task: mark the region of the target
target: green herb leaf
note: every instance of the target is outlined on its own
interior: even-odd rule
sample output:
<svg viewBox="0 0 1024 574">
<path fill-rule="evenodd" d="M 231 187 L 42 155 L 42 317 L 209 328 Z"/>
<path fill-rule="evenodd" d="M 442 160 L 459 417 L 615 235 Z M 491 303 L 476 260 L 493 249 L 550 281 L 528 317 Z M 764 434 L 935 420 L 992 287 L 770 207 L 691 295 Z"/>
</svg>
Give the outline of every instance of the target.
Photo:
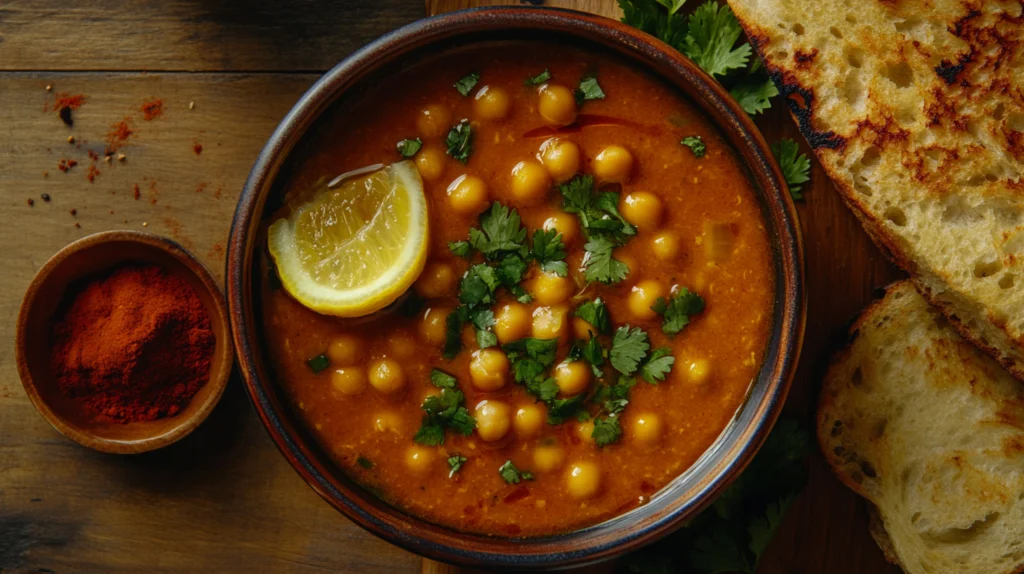
<svg viewBox="0 0 1024 574">
<path fill-rule="evenodd" d="M 614 335 L 609 356 L 611 366 L 624 375 L 629 376 L 636 372 L 650 347 L 647 334 L 641 328 L 631 328 L 628 324 L 617 329 Z"/>
<path fill-rule="evenodd" d="M 527 234 L 526 228 L 522 225 L 520 216 L 516 210 L 505 206 L 499 202 L 494 202 L 489 209 L 480 216 L 479 229 L 473 227 L 470 231 L 469 242 L 472 247 L 481 252 L 487 259 L 496 260 L 510 253 L 518 253 L 524 246 Z"/>
<path fill-rule="evenodd" d="M 320 354 L 307 360 L 308 367 L 317 375 L 329 367 L 330 362 L 325 354 Z"/>
<path fill-rule="evenodd" d="M 584 246 L 585 252 L 583 262 L 585 278 L 589 281 L 596 281 L 607 284 L 612 284 L 620 282 L 628 275 L 629 269 L 627 265 L 613 257 L 613 250 L 616 244 L 604 237 L 597 236 L 590 239 Z"/>
<path fill-rule="evenodd" d="M 532 87 L 541 85 L 551 79 L 551 74 L 548 69 L 546 69 L 538 75 L 528 78 L 524 81 L 524 85 Z"/>
<path fill-rule="evenodd" d="M 585 413 L 584 407 L 586 396 L 585 394 L 581 394 L 574 397 L 566 399 L 555 399 L 549 402 L 547 422 L 552 425 L 557 425 L 562 423 L 569 418 L 576 417 L 581 413 Z"/>
<path fill-rule="evenodd" d="M 498 344 L 498 340 L 496 334 L 489 330 L 478 329 L 476 332 L 477 343 L 481 350 L 482 349 L 496 346 Z"/>
<path fill-rule="evenodd" d="M 687 22 L 685 16 L 679 13 L 679 9 L 684 2 L 677 0 L 619 0 L 618 3 L 624 15 L 621 21 L 660 39 L 671 46 L 681 51 L 685 44 L 685 39 L 687 31 Z"/>
<path fill-rule="evenodd" d="M 514 290 L 522 280 L 528 268 L 527 262 L 519 255 L 514 254 L 505 256 L 499 263 L 497 267 L 497 277 L 500 283 L 510 290 Z"/>
<path fill-rule="evenodd" d="M 595 299 L 587 301 L 578 306 L 574 312 L 574 315 L 585 321 L 598 331 L 592 334 L 598 335 L 607 333 L 610 327 L 610 321 L 607 308 L 602 299 L 599 297 Z"/>
<path fill-rule="evenodd" d="M 809 159 L 805 154 L 799 153 L 799 145 L 791 139 L 782 139 L 771 146 L 772 151 L 779 163 L 793 199 L 797 201 L 802 200 L 803 196 L 801 192 L 802 184 L 808 181 L 811 163 Z"/>
<path fill-rule="evenodd" d="M 453 388 L 442 388 L 440 395 L 432 395 L 426 398 L 421 406 L 426 413 L 420 429 L 414 437 L 415 442 L 431 446 L 436 446 L 444 443 L 444 428 L 449 428 L 464 435 L 471 434 L 476 427 L 476 421 L 464 406 L 465 397 L 462 392 Z"/>
<path fill-rule="evenodd" d="M 561 233 L 553 229 L 549 230 L 537 229 L 533 234 L 531 254 L 543 271 L 565 277 L 568 273 L 568 266 L 564 260 L 567 255 Z"/>
<path fill-rule="evenodd" d="M 671 353 L 671 349 L 665 348 L 660 348 L 653 351 L 641 368 L 641 375 L 644 380 L 651 384 L 656 384 L 664 380 L 668 373 L 670 372 L 675 360 Z"/>
<path fill-rule="evenodd" d="M 490 304 L 495 302 L 495 291 L 500 284 L 495 269 L 483 263 L 479 263 L 470 267 L 460 282 L 459 300 L 463 303 L 469 305 Z"/>
<path fill-rule="evenodd" d="M 700 136 L 687 136 L 682 139 L 680 143 L 685 146 L 690 148 L 696 158 L 700 158 L 704 156 L 706 151 L 706 146 L 705 144 Z"/>
<path fill-rule="evenodd" d="M 476 72 L 472 72 L 458 80 L 454 85 L 455 89 L 463 96 L 468 96 L 470 92 L 478 82 L 480 78 L 480 74 Z"/>
<path fill-rule="evenodd" d="M 472 128 L 468 120 L 462 119 L 460 123 L 450 129 L 445 141 L 447 148 L 446 153 L 454 159 L 466 165 L 472 152 L 472 145 L 473 133 Z"/>
<path fill-rule="evenodd" d="M 774 82 L 762 74 L 751 74 L 750 76 L 740 81 L 730 89 L 730 93 L 733 97 L 749 115 L 756 115 L 771 107 L 770 99 L 779 94 L 778 90 Z M 761 61 L 754 59 L 755 63 Z"/>
<path fill-rule="evenodd" d="M 439 422 L 429 421 L 425 418 L 421 427 L 413 438 L 414 442 L 430 446 L 436 446 L 444 443 L 444 427 Z"/>
<path fill-rule="evenodd" d="M 603 99 L 607 96 L 600 86 L 595 75 L 588 75 L 581 79 L 580 84 L 574 92 L 577 106 L 582 106 L 585 101 L 597 99 Z"/>
<path fill-rule="evenodd" d="M 368 470 L 374 468 L 374 463 L 369 459 L 363 456 L 359 456 L 356 461 L 359 466 L 363 468 Z"/>
<path fill-rule="evenodd" d="M 617 416 L 608 416 L 610 417 L 599 418 L 594 421 L 594 428 L 591 435 L 598 447 L 603 447 L 618 441 L 622 435 L 622 430 Z"/>
<path fill-rule="evenodd" d="M 439 369 L 434 368 L 431 372 L 430 377 L 431 382 L 438 388 L 447 389 L 457 389 L 457 380 L 454 376 Z"/>
<path fill-rule="evenodd" d="M 733 48 L 742 33 L 740 25 L 729 6 L 720 6 L 717 2 L 709 0 L 697 8 L 688 20 L 688 31 L 683 52 L 708 73 L 713 76 L 723 76 L 730 70 L 745 67 L 752 50 L 748 42 Z"/>
<path fill-rule="evenodd" d="M 396 146 L 398 153 L 405 158 L 412 158 L 422 148 L 422 140 L 418 137 L 413 139 L 404 139 L 398 142 Z"/>
<path fill-rule="evenodd" d="M 468 241 L 459 241 L 457 242 L 449 242 L 448 247 L 451 253 L 456 256 L 466 258 L 470 257 L 473 251 Z"/>
<path fill-rule="evenodd" d="M 685 4 L 686 0 L 657 0 L 658 3 L 664 6 L 668 9 L 669 15 L 674 14 Z"/>
<path fill-rule="evenodd" d="M 534 478 L 531 472 L 525 471 L 521 471 L 513 464 L 511 460 L 507 460 L 499 469 L 499 473 L 506 482 L 510 484 L 517 484 L 523 480 L 533 480 Z"/>
<path fill-rule="evenodd" d="M 450 468 L 449 478 L 453 478 L 454 474 L 458 472 L 467 461 L 466 457 L 456 454 L 448 457 L 447 462 Z"/>
<path fill-rule="evenodd" d="M 685 328 L 690 322 L 690 317 L 703 311 L 705 303 L 701 296 L 683 287 L 667 301 L 659 297 L 651 309 L 663 316 L 662 330 L 668 337 L 673 337 Z"/>
</svg>

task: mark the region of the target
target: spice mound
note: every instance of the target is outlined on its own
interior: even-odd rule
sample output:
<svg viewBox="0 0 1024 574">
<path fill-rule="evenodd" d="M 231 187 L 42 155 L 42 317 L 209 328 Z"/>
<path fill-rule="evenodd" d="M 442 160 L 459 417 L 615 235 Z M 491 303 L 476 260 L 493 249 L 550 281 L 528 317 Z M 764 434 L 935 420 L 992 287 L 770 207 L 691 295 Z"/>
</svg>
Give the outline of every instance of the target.
<svg viewBox="0 0 1024 574">
<path fill-rule="evenodd" d="M 51 366 L 63 393 L 97 414 L 121 423 L 154 420 L 174 415 L 181 411 L 208 380 L 215 341 L 208 312 L 195 291 L 185 280 L 156 265 L 127 266 L 86 280 L 69 291 L 69 297 L 58 311 L 51 329 Z"/>
</svg>

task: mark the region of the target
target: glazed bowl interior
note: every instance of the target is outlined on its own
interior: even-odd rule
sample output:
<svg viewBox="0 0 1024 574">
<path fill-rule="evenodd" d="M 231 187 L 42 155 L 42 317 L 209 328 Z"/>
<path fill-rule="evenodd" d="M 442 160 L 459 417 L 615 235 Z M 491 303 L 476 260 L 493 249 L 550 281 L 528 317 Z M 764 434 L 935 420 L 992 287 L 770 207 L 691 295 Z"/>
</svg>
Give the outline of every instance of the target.
<svg viewBox="0 0 1024 574">
<path fill-rule="evenodd" d="M 268 432 L 301 476 L 327 501 L 363 527 L 394 543 L 429 557 L 470 566 L 522 568 L 569 566 L 604 559 L 653 540 L 697 514 L 747 464 L 768 433 L 783 403 L 798 354 L 803 327 L 802 253 L 793 210 L 780 172 L 766 144 L 746 115 L 721 87 L 673 49 L 629 27 L 604 18 L 559 10 L 523 8 L 492 8 L 458 12 L 418 22 L 376 41 L 331 70 L 307 92 L 274 133 L 254 166 L 241 197 L 232 227 L 228 257 L 228 294 L 233 332 L 247 389 Z M 432 55 L 481 43 L 535 41 L 597 49 L 626 61 L 673 87 L 713 122 L 749 171 L 773 250 L 775 289 L 771 334 L 762 367 L 742 406 L 711 448 L 694 465 L 663 488 L 649 503 L 600 524 L 560 535 L 512 539 L 464 533 L 429 523 L 391 506 L 358 485 L 337 468 L 290 409 L 269 360 L 260 306 L 265 280 L 259 272 L 266 250 L 265 220 L 279 205 L 287 183 L 318 138 L 317 123 L 339 106 L 359 98 L 382 77 L 395 74 Z"/>
</svg>

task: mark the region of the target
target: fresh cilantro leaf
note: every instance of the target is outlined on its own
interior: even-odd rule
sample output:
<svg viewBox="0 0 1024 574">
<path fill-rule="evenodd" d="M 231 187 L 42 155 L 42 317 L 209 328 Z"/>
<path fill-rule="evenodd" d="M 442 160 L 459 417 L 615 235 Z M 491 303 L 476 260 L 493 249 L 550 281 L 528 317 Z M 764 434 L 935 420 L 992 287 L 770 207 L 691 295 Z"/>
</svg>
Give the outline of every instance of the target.
<svg viewBox="0 0 1024 574">
<path fill-rule="evenodd" d="M 799 145 L 791 139 L 782 139 L 771 146 L 772 151 L 779 163 L 793 199 L 798 201 L 804 199 L 801 190 L 802 184 L 809 181 L 810 161 L 806 155 L 799 152 Z"/>
<path fill-rule="evenodd" d="M 490 304 L 495 302 L 495 291 L 500 284 L 495 269 L 483 263 L 470 266 L 460 283 L 459 301 L 468 305 Z"/>
<path fill-rule="evenodd" d="M 368 470 L 374 468 L 374 463 L 369 459 L 363 456 L 359 456 L 356 461 L 359 466 L 363 468 Z"/>
<path fill-rule="evenodd" d="M 422 148 L 422 140 L 418 137 L 413 139 L 404 139 L 398 142 L 396 146 L 398 153 L 405 158 L 412 158 Z"/>
<path fill-rule="evenodd" d="M 473 254 L 473 248 L 469 246 L 469 241 L 448 241 L 448 251 L 451 251 L 453 256 L 460 257 L 468 257 Z"/>
<path fill-rule="evenodd" d="M 431 370 L 430 379 L 431 381 L 436 387 L 444 389 L 457 389 L 457 379 L 453 376 L 437 368 Z"/>
<path fill-rule="evenodd" d="M 456 454 L 448 457 L 447 462 L 450 468 L 449 478 L 453 477 L 455 473 L 457 473 L 468 460 L 466 457 Z"/>
<path fill-rule="evenodd" d="M 721 6 L 713 0 L 709 0 L 696 9 L 688 20 L 688 31 L 683 52 L 711 76 L 723 76 L 730 70 L 745 67 L 752 50 L 750 45 L 746 43 L 734 48 L 737 41 L 740 37 L 742 30 L 738 21 L 728 6 Z"/>
<path fill-rule="evenodd" d="M 718 524 L 704 535 L 696 537 L 688 553 L 687 558 L 697 572 L 709 574 L 740 572 L 748 574 L 753 574 L 752 565 L 746 552 L 737 537 L 731 530 L 727 524 Z"/>
<path fill-rule="evenodd" d="M 476 427 L 476 421 L 464 406 L 465 398 L 462 392 L 453 388 L 442 388 L 440 394 L 428 396 L 420 407 L 426 414 L 423 419 L 421 427 L 414 437 L 414 441 L 418 443 L 433 446 L 444 444 L 444 432 L 447 428 L 464 435 L 471 434 Z"/>
<path fill-rule="evenodd" d="M 641 375 L 644 380 L 651 384 L 656 384 L 664 379 L 671 370 L 675 360 L 671 354 L 671 350 L 667 348 L 660 348 L 653 351 L 641 368 Z"/>
<path fill-rule="evenodd" d="M 582 106 L 585 101 L 597 99 L 603 99 L 607 96 L 600 86 L 595 75 L 588 75 L 582 78 L 578 87 L 574 92 L 574 96 L 576 100 L 577 106 Z"/>
<path fill-rule="evenodd" d="M 545 377 L 545 373 L 554 361 L 558 343 L 558 339 L 547 339 L 525 338 L 505 344 L 503 348 L 507 354 L 515 381 L 524 386 L 527 392 L 546 402 L 551 401 L 557 394 L 559 389 L 553 378 Z"/>
<path fill-rule="evenodd" d="M 604 374 L 601 369 L 604 363 L 603 349 L 600 343 L 596 337 L 591 334 L 591 337 L 580 349 L 582 357 L 590 364 L 595 377 L 600 377 Z"/>
<path fill-rule="evenodd" d="M 531 472 L 525 471 L 521 471 L 513 464 L 511 460 L 507 460 L 499 469 L 499 473 L 506 482 L 510 484 L 517 484 L 522 480 L 533 480 L 534 478 Z"/>
<path fill-rule="evenodd" d="M 750 76 L 740 81 L 730 89 L 730 93 L 733 97 L 749 115 L 756 115 L 771 107 L 770 99 L 776 96 L 779 92 L 774 82 L 762 74 L 751 74 Z M 761 62 L 755 58 L 754 62 Z"/>
<path fill-rule="evenodd" d="M 592 175 L 578 175 L 568 182 L 560 185 L 559 189 L 563 196 L 563 210 L 572 214 L 576 214 L 588 235 L 600 234 L 613 236 L 621 245 L 631 236 L 636 234 L 636 229 L 623 218 L 617 209 L 619 194 L 612 192 L 596 192 Z"/>
<path fill-rule="evenodd" d="M 439 422 L 429 421 L 426 417 L 421 427 L 413 437 L 414 442 L 429 446 L 436 446 L 444 443 L 444 428 Z"/>
<path fill-rule="evenodd" d="M 565 277 L 568 273 L 568 266 L 564 260 L 567 254 L 562 238 L 562 234 L 554 229 L 550 230 L 537 229 L 533 235 L 531 252 L 533 258 L 537 261 L 543 271 Z"/>
<path fill-rule="evenodd" d="M 450 129 L 445 141 L 447 149 L 446 153 L 454 159 L 466 165 L 472 152 L 472 145 L 473 133 L 472 128 L 468 120 L 462 119 L 460 123 Z"/>
<path fill-rule="evenodd" d="M 583 259 L 584 275 L 588 281 L 596 281 L 607 284 L 613 284 L 624 280 L 629 271 L 628 265 L 612 257 L 615 244 L 606 238 L 598 236 L 590 239 L 584 246 L 585 254 Z"/>
<path fill-rule="evenodd" d="M 532 87 L 534 86 L 538 86 L 548 81 L 552 77 L 550 71 L 546 69 L 538 75 L 527 78 L 524 82 L 524 85 Z"/>
<path fill-rule="evenodd" d="M 618 4 L 623 11 L 622 22 L 639 29 L 659 39 L 681 51 L 684 46 L 687 29 L 686 17 L 678 12 L 683 2 L 668 0 L 618 0 Z M 672 1 L 672 6 L 667 6 L 666 2 Z"/>
<path fill-rule="evenodd" d="M 450 312 L 446 319 L 446 332 L 445 343 L 443 349 L 443 357 L 450 360 L 455 357 L 462 348 L 462 344 L 461 333 L 463 324 L 468 320 L 468 307 L 461 305 Z"/>
<path fill-rule="evenodd" d="M 610 327 L 610 321 L 607 308 L 602 299 L 599 297 L 595 299 L 587 301 L 578 306 L 574 312 L 575 316 L 583 320 L 596 329 L 596 335 L 605 334 Z"/>
<path fill-rule="evenodd" d="M 558 395 L 559 388 L 554 378 L 549 378 L 543 379 L 535 377 L 525 384 L 527 392 L 535 396 L 542 401 L 548 402 L 554 399 Z"/>
<path fill-rule="evenodd" d="M 507 256 L 500 261 L 496 269 L 499 282 L 511 290 L 517 287 L 528 269 L 528 264 L 521 256 L 514 254 Z"/>
<path fill-rule="evenodd" d="M 454 85 L 455 89 L 463 96 L 468 96 L 469 93 L 478 82 L 480 78 L 480 74 L 476 72 L 468 74 L 457 81 Z"/>
<path fill-rule="evenodd" d="M 330 362 L 326 355 L 322 353 L 307 360 L 308 367 L 317 375 L 329 367 Z"/>
<path fill-rule="evenodd" d="M 515 286 L 509 289 L 518 302 L 523 304 L 527 304 L 532 302 L 532 296 L 521 287 L 519 286 Z"/>
<path fill-rule="evenodd" d="M 476 308 L 470 311 L 469 318 L 477 329 L 485 330 L 495 326 L 495 319 L 493 311 L 491 309 L 484 307 Z"/>
<path fill-rule="evenodd" d="M 493 260 L 500 259 L 503 255 L 520 251 L 523 247 L 528 232 L 522 225 L 520 216 L 516 209 L 511 209 L 498 202 L 494 202 L 489 209 L 480 216 L 479 229 L 475 228 L 470 229 L 469 243 L 471 247 L 479 251 L 487 258 Z"/>
<path fill-rule="evenodd" d="M 488 330 L 478 329 L 476 332 L 477 343 L 480 348 L 483 349 L 496 346 L 498 343 L 497 335 L 492 331 Z"/>
<path fill-rule="evenodd" d="M 699 136 L 687 136 L 682 139 L 680 143 L 685 146 L 690 148 L 696 158 L 700 158 L 704 156 L 706 151 L 706 146 L 701 137 Z"/>
<path fill-rule="evenodd" d="M 657 0 L 658 3 L 664 6 L 668 9 L 669 15 L 674 14 L 685 4 L 686 0 Z"/>
<path fill-rule="evenodd" d="M 450 420 L 449 427 L 463 435 L 470 435 L 476 427 L 476 420 L 465 407 L 460 406 L 453 414 Z"/>
<path fill-rule="evenodd" d="M 603 410 L 611 414 L 617 414 L 623 411 L 628 404 L 630 400 L 622 398 L 624 399 L 611 399 L 604 402 L 602 406 Z"/>
<path fill-rule="evenodd" d="M 524 354 L 527 356 L 540 362 L 545 366 L 550 366 L 554 361 L 556 352 L 558 345 L 558 339 L 543 339 L 530 337 L 516 340 L 506 344 L 503 347 L 507 354 L 520 356 Z"/>
<path fill-rule="evenodd" d="M 796 492 L 791 492 L 766 506 L 764 516 L 754 516 L 747 527 L 750 540 L 748 547 L 755 556 L 754 565 L 755 570 L 761 557 L 781 523 L 789 507 L 796 498 Z"/>
<path fill-rule="evenodd" d="M 585 394 L 581 394 L 574 397 L 565 399 L 555 399 L 549 402 L 547 422 L 552 425 L 556 425 L 560 424 L 569 418 L 576 416 L 580 413 L 586 413 L 583 409 L 586 396 Z"/>
<path fill-rule="evenodd" d="M 609 417 L 599 418 L 594 421 L 594 428 L 591 435 L 598 447 L 603 447 L 618 441 L 622 435 L 622 430 L 617 416 L 607 416 Z"/>
<path fill-rule="evenodd" d="M 667 301 L 659 297 L 651 309 L 663 316 L 662 330 L 668 337 L 673 337 L 681 331 L 690 323 L 690 317 L 703 311 L 705 303 L 701 296 L 683 287 Z"/>
<path fill-rule="evenodd" d="M 629 376 L 636 372 L 650 347 L 647 334 L 641 328 L 631 328 L 628 324 L 617 329 L 613 337 L 612 345 L 609 355 L 610 362 L 613 368 L 624 375 Z"/>
</svg>

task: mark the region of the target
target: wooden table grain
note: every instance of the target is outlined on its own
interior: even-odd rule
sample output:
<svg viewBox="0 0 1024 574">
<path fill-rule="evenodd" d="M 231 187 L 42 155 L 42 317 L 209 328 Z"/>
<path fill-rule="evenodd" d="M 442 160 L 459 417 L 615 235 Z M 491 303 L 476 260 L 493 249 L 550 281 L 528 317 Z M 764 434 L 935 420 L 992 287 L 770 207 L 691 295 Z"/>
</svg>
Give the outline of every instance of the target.
<svg viewBox="0 0 1024 574">
<path fill-rule="evenodd" d="M 421 16 L 490 2 L 468 0 L 384 0 L 281 2 L 274 0 L 142 0 L 131 2 L 28 0 L 0 3 L 0 246 L 5 252 L 0 288 L 0 416 L 0 572 L 243 571 L 455 572 L 459 569 L 427 563 L 362 531 L 321 501 L 290 468 L 267 437 L 236 379 L 207 423 L 182 442 L 152 454 L 123 457 L 90 452 L 63 438 L 35 412 L 21 388 L 13 360 L 14 319 L 22 296 L 35 271 L 60 247 L 86 234 L 109 229 L 144 229 L 178 239 L 221 277 L 227 231 L 241 185 L 266 137 L 303 91 L 324 71 L 367 41 Z M 897 277 L 816 166 L 799 212 L 807 251 L 808 322 L 802 362 L 786 408 L 789 413 L 809 420 L 831 342 L 878 287 Z M 864 506 L 832 477 L 819 456 L 811 459 L 810 481 L 762 562 L 762 573 L 894 573 L 868 536 Z M 799 136 L 789 116 L 776 108 L 758 121 L 768 139 Z M 49 107 L 58 92 L 87 96 L 67 127 Z M 549 0 L 548 4 L 619 16 L 614 0 Z M 111 129 L 124 120 L 134 133 L 108 163 L 103 159 Z M 151 98 L 163 100 L 163 115 L 146 121 L 140 107 Z M 78 161 L 66 174 L 58 169 L 60 160 Z"/>
</svg>

